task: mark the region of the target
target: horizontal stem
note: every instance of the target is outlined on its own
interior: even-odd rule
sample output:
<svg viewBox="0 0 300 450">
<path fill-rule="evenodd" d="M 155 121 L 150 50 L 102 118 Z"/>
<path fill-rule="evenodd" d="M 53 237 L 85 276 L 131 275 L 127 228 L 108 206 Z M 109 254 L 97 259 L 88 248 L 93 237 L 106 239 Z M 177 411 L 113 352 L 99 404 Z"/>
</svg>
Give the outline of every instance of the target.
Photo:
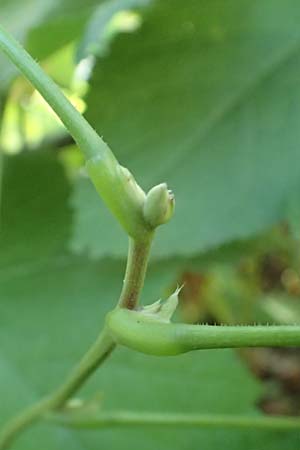
<svg viewBox="0 0 300 450">
<path fill-rule="evenodd" d="M 300 417 L 276 417 L 229 415 L 199 414 L 169 413 L 141 412 L 119 411 L 113 411 L 100 414 L 94 417 L 78 417 L 77 413 L 66 415 L 54 415 L 47 417 L 52 421 L 58 424 L 68 427 L 86 429 L 95 429 L 109 427 L 116 427 L 157 426 L 169 426 L 173 427 L 182 426 L 194 427 L 233 428 L 257 429 L 272 430 L 300 430 Z"/>
<path fill-rule="evenodd" d="M 180 324 L 163 322 L 156 319 L 154 315 L 150 316 L 138 311 L 133 311 L 117 309 L 108 314 L 107 319 L 107 324 L 115 341 L 120 344 L 144 353 L 156 355 L 174 355 L 200 349 L 229 348 L 252 347 L 300 347 L 300 325 L 280 326 L 221 326 L 199 325 Z"/>
</svg>

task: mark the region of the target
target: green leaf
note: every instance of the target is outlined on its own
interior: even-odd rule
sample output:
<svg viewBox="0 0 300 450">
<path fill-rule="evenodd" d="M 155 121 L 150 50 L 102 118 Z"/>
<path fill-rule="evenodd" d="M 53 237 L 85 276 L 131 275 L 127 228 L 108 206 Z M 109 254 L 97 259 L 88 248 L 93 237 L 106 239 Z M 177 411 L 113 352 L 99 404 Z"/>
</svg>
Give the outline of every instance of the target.
<svg viewBox="0 0 300 450">
<path fill-rule="evenodd" d="M 115 303 L 121 287 L 124 264 L 107 259 L 100 262 L 92 262 L 85 258 L 71 256 L 63 250 L 72 217 L 67 204 L 69 188 L 63 172 L 55 159 L 55 154 L 44 151 L 23 154 L 6 160 L 3 197 L 4 201 L 0 259 L 0 417 L 1 423 L 18 410 L 56 387 L 97 335 L 105 314 Z M 120 348 L 93 377 L 81 395 L 87 397 L 98 391 L 103 392 L 103 409 L 123 408 L 156 411 L 256 414 L 255 404 L 261 389 L 231 351 L 205 351 L 172 358 L 160 358 L 150 357 Z M 59 450 L 63 448 L 92 450 L 96 448 L 126 449 L 139 448 L 150 450 L 157 448 L 171 449 L 194 448 L 201 444 L 203 450 L 221 448 L 233 450 L 261 448 L 265 450 L 294 450 L 299 442 L 299 433 L 256 432 L 227 430 L 190 430 L 184 429 L 168 430 L 157 427 L 126 430 L 110 429 L 94 432 L 78 432 L 42 425 L 28 430 L 14 445 L 15 450 L 30 450 L 38 441 L 44 450 Z M 174 276 L 168 264 L 157 264 L 150 270 L 143 297 L 145 303 L 150 303 L 159 298 Z"/>
<path fill-rule="evenodd" d="M 16 270 L 17 264 L 28 266 L 32 264 L 38 264 L 40 260 L 44 260 L 61 252 L 62 247 L 65 246 L 70 230 L 70 212 L 66 207 L 67 197 L 69 193 L 69 189 L 65 179 L 62 167 L 57 163 L 54 151 L 44 149 L 44 152 L 28 152 L 15 156 L 4 156 L 4 163 L 0 244 L 1 251 L 0 268 L 12 269 Z"/>
<path fill-rule="evenodd" d="M 300 5 L 293 0 L 275 3 L 269 0 L 243 1 L 230 0 L 225 3 L 218 1 L 170 1 L 158 2 L 143 15 L 143 24 L 136 33 L 118 36 L 108 56 L 98 60 L 87 99 L 88 108 L 87 117 L 114 150 L 122 163 L 135 174 L 140 184 L 146 188 L 165 180 L 176 195 L 176 213 L 171 223 L 161 229 L 154 250 L 156 257 L 196 254 L 237 238 L 244 238 L 265 229 L 283 218 L 287 199 L 294 188 L 299 185 L 300 167 L 296 162 L 299 158 L 300 120 L 300 95 L 299 84 L 300 56 L 299 52 L 300 34 L 299 21 Z M 79 182 L 72 201 L 76 211 L 76 221 L 70 246 L 75 251 L 87 251 L 97 258 L 107 254 L 124 255 L 124 239 L 104 209 L 96 204 L 96 198 L 84 181 Z"/>
</svg>

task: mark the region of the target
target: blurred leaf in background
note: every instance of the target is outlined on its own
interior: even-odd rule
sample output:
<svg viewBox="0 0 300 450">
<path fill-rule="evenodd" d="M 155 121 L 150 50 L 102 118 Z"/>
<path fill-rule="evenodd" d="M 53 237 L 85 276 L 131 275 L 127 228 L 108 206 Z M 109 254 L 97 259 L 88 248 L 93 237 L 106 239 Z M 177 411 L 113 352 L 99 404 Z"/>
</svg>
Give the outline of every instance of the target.
<svg viewBox="0 0 300 450">
<path fill-rule="evenodd" d="M 32 155 L 26 153 L 7 159 L 4 183 L 3 229 L 1 248 L 9 247 L 14 252 L 9 256 L 5 250 L 0 257 L 1 310 L 0 321 L 0 391 L 1 399 L 0 416 L 3 420 L 25 405 L 29 404 L 59 384 L 67 371 L 78 359 L 97 334 L 105 313 L 113 306 L 121 285 L 124 264 L 107 259 L 101 262 L 95 262 L 68 254 L 64 248 L 72 217 L 67 204 L 70 189 L 61 168 L 56 161 L 52 149 L 45 149 Z M 107 363 L 93 378 L 81 395 L 87 399 L 96 392 L 102 392 L 104 410 L 118 409 L 236 414 L 259 414 L 255 407 L 262 389 L 232 351 L 205 351 L 176 358 L 159 358 L 146 356 L 126 349 L 119 349 Z M 231 449 L 253 449 L 257 444 L 268 450 L 294 449 L 299 439 L 299 432 L 284 433 L 238 430 L 196 430 L 164 429 L 160 427 L 125 430 L 110 429 L 92 433 L 73 431 L 43 425 L 30 430 L 15 443 L 14 449 L 25 450 L 42 441 L 44 450 L 67 448 L 93 449 L 100 444 L 105 447 L 131 449 L 139 442 L 146 448 L 180 449 L 184 446 L 192 447 L 199 442 L 204 450 L 225 446 Z M 164 286 L 169 286 L 174 275 L 171 265 L 157 264 L 150 270 L 143 298 L 148 304 L 164 293 Z M 49 189 L 48 178 L 54 181 L 54 189 Z M 14 207 L 17 200 L 21 208 Z M 15 174 L 19 180 L 15 186 Z"/>
<path fill-rule="evenodd" d="M 94 9 L 100 3 L 99 0 L 63 0 L 59 2 L 55 0 L 2 0 L 0 5 L 1 23 L 5 28 L 16 36 L 28 49 L 36 58 L 43 59 L 69 42 L 80 37 L 84 26 Z M 16 73 L 15 67 L 1 54 L 1 70 L 0 81 L 1 91 L 4 90 L 11 79 Z"/>
<path fill-rule="evenodd" d="M 142 26 L 133 34 L 119 34 L 112 46 L 110 55 L 97 61 L 87 101 L 87 118 L 110 143 L 123 164 L 128 164 L 145 187 L 166 180 L 177 195 L 177 211 L 172 223 L 160 231 L 154 249 L 156 257 L 168 257 L 172 255 L 191 255 L 237 238 L 249 236 L 275 223 L 283 217 L 285 201 L 299 182 L 299 167 L 295 162 L 299 155 L 299 54 L 298 49 L 300 34 L 298 23 L 300 8 L 295 1 L 274 4 L 268 0 L 256 2 L 229 0 L 224 7 L 223 1 L 204 2 L 190 1 L 184 3 L 171 1 L 157 2 L 142 15 Z M 86 250 L 94 257 L 100 257 L 110 252 L 115 255 L 125 255 L 125 241 L 107 213 L 98 207 L 98 201 L 87 183 L 80 181 L 73 202 L 77 213 L 71 248 L 77 252 Z M 100 220 L 103 240 L 96 239 Z"/>
<path fill-rule="evenodd" d="M 145 189 L 165 180 L 177 196 L 175 220 L 160 230 L 142 300 L 145 305 L 168 295 L 177 284 L 183 284 L 178 319 L 193 323 L 296 323 L 300 321 L 299 195 L 300 171 L 298 163 L 300 103 L 299 4 L 294 0 L 283 2 L 238 0 L 188 1 L 113 0 L 104 1 L 5 0 L 0 3 L 1 24 L 17 36 L 112 147 L 122 163 L 131 169 Z M 128 241 L 100 201 L 86 177 L 81 154 L 49 108 L 4 57 L 0 56 L 0 93 L 1 143 L 4 153 L 0 246 L 0 417 L 2 421 L 56 386 L 96 336 L 105 314 L 115 303 L 121 286 Z M 298 350 L 207 351 L 175 358 L 157 359 L 120 349 L 92 379 L 81 395 L 86 398 L 101 390 L 104 409 L 245 414 L 299 414 L 300 390 L 300 367 Z M 176 449 L 201 447 L 205 450 L 217 448 L 234 449 L 294 450 L 299 442 L 299 432 L 286 433 L 225 430 L 166 430 L 161 428 L 78 432 L 42 426 L 27 433 L 16 444 L 15 449 L 29 450 L 42 441 L 44 450 L 67 448 L 92 450 L 100 445 L 111 448 Z"/>
</svg>

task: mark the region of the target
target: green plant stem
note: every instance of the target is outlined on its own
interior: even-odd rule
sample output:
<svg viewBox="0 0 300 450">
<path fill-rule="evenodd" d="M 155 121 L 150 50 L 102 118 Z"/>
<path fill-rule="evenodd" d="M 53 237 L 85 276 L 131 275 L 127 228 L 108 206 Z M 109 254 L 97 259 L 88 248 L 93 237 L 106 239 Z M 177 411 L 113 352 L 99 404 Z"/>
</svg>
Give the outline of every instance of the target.
<svg viewBox="0 0 300 450">
<path fill-rule="evenodd" d="M 86 380 L 114 349 L 115 345 L 105 329 L 104 329 L 96 341 L 67 379 L 54 393 L 38 402 L 14 418 L 5 426 L 0 434 L 0 450 L 8 448 L 14 438 L 30 425 L 38 420 L 48 411 L 59 410 L 66 402 L 82 385 Z"/>
<path fill-rule="evenodd" d="M 18 68 L 32 84 L 41 94 L 52 108 L 57 114 L 84 153 L 87 159 L 100 155 L 105 158 L 112 159 L 116 159 L 107 145 L 93 129 L 89 124 L 73 106 L 67 99 L 55 83 L 51 80 L 34 60 L 12 36 L 0 26 L 0 48 Z"/>
<path fill-rule="evenodd" d="M 150 317 L 142 312 L 117 309 L 108 314 L 106 322 L 110 330 L 113 337 L 117 343 L 141 352 L 161 356 L 176 355 L 194 350 L 218 348 L 263 347 L 269 346 L 276 347 L 300 347 L 300 326 L 295 325 L 285 326 L 223 326 L 195 325 L 171 323 L 160 321 L 153 315 Z"/>
<path fill-rule="evenodd" d="M 0 212 L 1 214 L 2 202 L 2 192 L 3 174 L 3 170 L 4 162 L 3 151 L 1 145 L 0 146 Z M 0 95 L 0 139 L 2 136 L 3 117 L 4 113 L 7 99 L 7 96 L 3 95 Z"/>
<path fill-rule="evenodd" d="M 110 427 L 163 426 L 168 426 L 175 427 L 182 426 L 208 428 L 206 427 L 219 428 L 236 428 L 274 430 L 282 431 L 287 430 L 300 430 L 300 421 L 299 417 L 283 417 L 279 416 L 275 417 L 257 416 L 225 415 L 203 414 L 165 413 L 119 411 L 112 411 L 99 414 L 94 417 L 81 417 L 75 413 L 63 415 L 53 415 L 48 417 L 50 421 L 67 427 L 85 429 L 94 429 Z"/>
<path fill-rule="evenodd" d="M 130 238 L 129 241 L 129 246 L 126 270 L 123 285 L 123 287 L 118 304 L 120 308 L 134 309 L 137 305 L 139 294 L 143 286 L 148 263 L 149 256 L 154 233 L 148 233 L 143 241 L 136 241 Z"/>
<path fill-rule="evenodd" d="M 79 389 L 95 370 L 101 365 L 114 349 L 116 344 L 112 338 L 110 333 L 105 326 L 103 330 L 96 341 L 91 347 L 63 384 L 54 392 L 26 410 L 11 420 L 2 430 L 0 434 L 0 450 L 8 448 L 14 438 L 30 425 L 42 418 L 47 412 L 60 410 L 66 403 Z M 130 240 L 127 264 L 123 288 L 120 297 L 119 305 L 124 308 L 129 307 L 133 308 L 137 305 L 143 285 L 151 246 L 152 236 L 149 235 L 147 240 L 142 242 L 137 242 Z"/>
<path fill-rule="evenodd" d="M 60 118 L 86 157 L 86 164 L 88 173 L 98 192 L 108 207 L 130 236 L 136 239 L 142 239 L 151 229 L 144 219 L 143 214 L 143 204 L 145 197 L 144 191 L 139 187 L 131 174 L 119 164 L 113 153 L 108 146 L 78 111 L 73 106 L 54 82 L 42 69 L 18 42 L 0 26 L 0 48 L 39 92 Z"/>
</svg>

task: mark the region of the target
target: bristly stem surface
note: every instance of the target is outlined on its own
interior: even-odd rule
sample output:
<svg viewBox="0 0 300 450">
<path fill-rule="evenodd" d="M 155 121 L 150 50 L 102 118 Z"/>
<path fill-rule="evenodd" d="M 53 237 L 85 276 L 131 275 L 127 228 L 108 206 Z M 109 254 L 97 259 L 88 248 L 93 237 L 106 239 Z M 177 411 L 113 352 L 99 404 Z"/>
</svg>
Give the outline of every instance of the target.
<svg viewBox="0 0 300 450">
<path fill-rule="evenodd" d="M 257 347 L 300 347 L 300 325 L 263 325 L 249 326 L 195 325 L 169 322 L 160 320 L 159 315 L 142 313 L 143 311 L 134 311 L 115 309 L 108 314 L 106 322 L 115 341 L 119 344 L 140 352 L 160 356 L 171 356 L 191 351 L 205 349 L 228 348 Z"/>
</svg>

